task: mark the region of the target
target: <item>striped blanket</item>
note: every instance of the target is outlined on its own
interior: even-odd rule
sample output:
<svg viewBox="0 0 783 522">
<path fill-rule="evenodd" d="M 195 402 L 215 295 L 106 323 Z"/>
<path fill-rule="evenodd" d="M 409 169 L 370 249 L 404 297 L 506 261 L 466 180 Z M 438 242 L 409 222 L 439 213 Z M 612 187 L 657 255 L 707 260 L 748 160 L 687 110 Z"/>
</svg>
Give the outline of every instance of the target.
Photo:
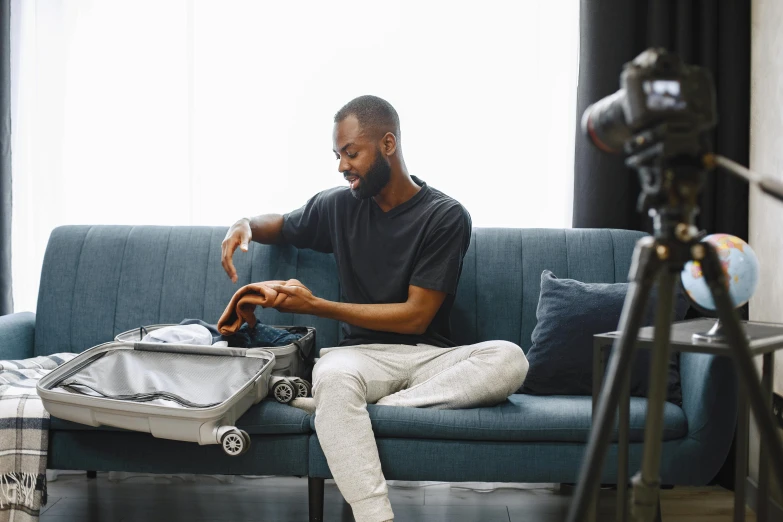
<svg viewBox="0 0 783 522">
<path fill-rule="evenodd" d="M 36 392 L 36 383 L 44 376 L 59 365 L 78 354 L 62 353 L 22 360 L 0 361 L 0 522 L 37 522 L 41 506 L 46 504 L 46 470 L 48 443 L 49 416 Z"/>
</svg>

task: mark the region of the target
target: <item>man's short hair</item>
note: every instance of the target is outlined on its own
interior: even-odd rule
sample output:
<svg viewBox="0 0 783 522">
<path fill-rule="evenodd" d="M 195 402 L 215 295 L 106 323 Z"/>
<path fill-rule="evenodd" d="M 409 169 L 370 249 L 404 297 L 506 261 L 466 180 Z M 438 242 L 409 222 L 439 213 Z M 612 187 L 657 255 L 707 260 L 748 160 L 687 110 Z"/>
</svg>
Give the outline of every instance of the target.
<svg viewBox="0 0 783 522">
<path fill-rule="evenodd" d="M 370 95 L 364 95 L 351 100 L 336 113 L 334 119 L 334 123 L 339 123 L 349 116 L 354 114 L 363 130 L 369 131 L 377 134 L 379 138 L 388 132 L 392 132 L 399 142 L 400 138 L 400 126 L 398 114 L 391 104 L 381 98 Z"/>
</svg>

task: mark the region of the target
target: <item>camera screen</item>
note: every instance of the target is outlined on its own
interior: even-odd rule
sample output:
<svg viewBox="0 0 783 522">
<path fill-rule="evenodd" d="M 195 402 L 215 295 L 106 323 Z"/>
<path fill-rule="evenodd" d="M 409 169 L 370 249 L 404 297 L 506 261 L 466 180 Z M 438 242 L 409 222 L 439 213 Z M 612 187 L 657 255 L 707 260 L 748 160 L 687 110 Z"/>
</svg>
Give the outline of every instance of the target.
<svg viewBox="0 0 783 522">
<path fill-rule="evenodd" d="M 643 82 L 643 88 L 647 98 L 647 105 L 648 109 L 657 111 L 672 110 L 682 110 L 686 108 L 687 104 L 682 95 L 681 90 L 681 85 L 679 80 L 669 80 L 659 79 L 657 80 L 648 80 Z"/>
</svg>

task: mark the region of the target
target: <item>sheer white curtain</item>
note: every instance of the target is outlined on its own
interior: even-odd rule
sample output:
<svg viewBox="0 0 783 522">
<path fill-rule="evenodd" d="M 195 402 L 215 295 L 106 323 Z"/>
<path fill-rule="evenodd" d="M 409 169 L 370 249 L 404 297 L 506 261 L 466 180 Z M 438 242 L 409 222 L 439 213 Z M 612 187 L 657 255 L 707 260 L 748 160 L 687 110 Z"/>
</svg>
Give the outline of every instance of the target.
<svg viewBox="0 0 783 522">
<path fill-rule="evenodd" d="M 570 227 L 578 44 L 578 0 L 532 1 L 315 1 L 289 2 L 178 0 L 13 0 L 12 5 L 14 240 L 14 297 L 17 311 L 35 309 L 42 257 L 50 231 L 61 224 L 104 224 L 229 225 L 241 216 L 291 211 L 319 190 L 343 183 L 331 147 L 332 116 L 342 105 L 357 95 L 374 94 L 391 101 L 401 116 L 403 150 L 411 173 L 461 201 L 471 212 L 475 226 Z"/>
</svg>

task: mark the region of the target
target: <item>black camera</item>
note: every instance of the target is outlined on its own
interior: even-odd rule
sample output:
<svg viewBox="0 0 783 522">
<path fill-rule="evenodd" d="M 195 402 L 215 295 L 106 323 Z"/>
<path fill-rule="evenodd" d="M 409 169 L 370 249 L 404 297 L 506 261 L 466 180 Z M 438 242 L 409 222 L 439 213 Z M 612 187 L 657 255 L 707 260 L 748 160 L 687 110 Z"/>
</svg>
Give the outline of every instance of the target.
<svg viewBox="0 0 783 522">
<path fill-rule="evenodd" d="M 625 64 L 620 79 L 620 90 L 602 99 L 588 107 L 582 117 L 582 130 L 599 149 L 612 153 L 630 153 L 638 151 L 640 145 L 661 140 L 667 141 L 667 155 L 697 155 L 700 151 L 700 135 L 717 123 L 714 83 L 710 71 L 702 67 L 683 64 L 678 57 L 662 49 L 651 48 L 643 52 L 632 61 Z M 646 138 L 639 137 L 644 131 L 651 131 Z"/>
</svg>

